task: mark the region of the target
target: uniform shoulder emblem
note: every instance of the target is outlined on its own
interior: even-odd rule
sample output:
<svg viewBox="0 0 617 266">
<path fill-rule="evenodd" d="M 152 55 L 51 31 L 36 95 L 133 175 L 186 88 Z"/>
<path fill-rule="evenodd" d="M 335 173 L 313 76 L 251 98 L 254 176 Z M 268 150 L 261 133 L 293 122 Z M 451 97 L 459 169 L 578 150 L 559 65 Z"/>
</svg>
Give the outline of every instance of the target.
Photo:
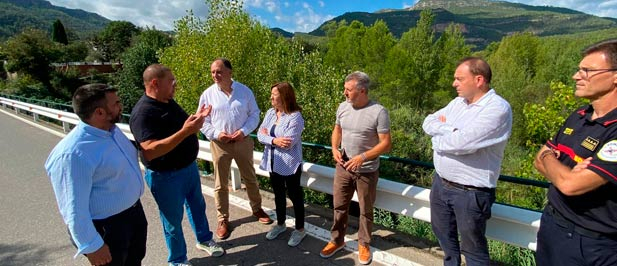
<svg viewBox="0 0 617 266">
<path fill-rule="evenodd" d="M 597 154 L 599 159 L 606 161 L 613 162 L 617 162 L 617 140 L 613 140 L 603 145 L 603 146 Z"/>
</svg>

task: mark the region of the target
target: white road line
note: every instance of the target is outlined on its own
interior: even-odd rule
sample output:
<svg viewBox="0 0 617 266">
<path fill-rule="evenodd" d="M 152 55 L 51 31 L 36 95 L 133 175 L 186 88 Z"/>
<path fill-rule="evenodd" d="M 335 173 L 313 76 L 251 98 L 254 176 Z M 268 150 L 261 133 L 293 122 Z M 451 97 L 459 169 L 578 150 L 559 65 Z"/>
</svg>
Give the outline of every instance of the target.
<svg viewBox="0 0 617 266">
<path fill-rule="evenodd" d="M 387 265 L 398 266 L 402 265 L 409 266 L 422 266 L 422 265 L 378 249 L 371 247 L 373 254 L 373 260 L 379 263 Z M 305 222 L 305 229 L 308 234 L 325 242 L 330 241 L 330 231 L 314 225 Z M 34 122 L 1 109 L 0 112 L 4 113 L 14 118 L 41 129 L 47 132 L 62 138 L 67 135 L 49 128 Z M 240 207 L 248 211 L 251 211 L 249 201 L 243 199 L 229 194 L 229 203 Z M 358 254 L 358 242 L 346 236 L 345 239 L 346 245 L 345 250 Z M 210 197 L 214 197 L 214 189 L 202 184 L 202 192 Z M 286 216 L 286 225 L 290 227 L 294 226 L 294 218 L 290 216 Z M 263 208 L 269 215 L 273 215 L 275 213 L 273 209 Z"/>
<path fill-rule="evenodd" d="M 417 263 L 375 248 L 375 247 L 370 246 L 373 253 L 373 261 L 386 265 L 401 266 L 399 265 L 412 266 L 423 266 Z M 330 241 L 330 231 L 326 229 L 305 222 L 305 229 L 307 234 L 326 242 Z M 233 195 L 229 195 L 229 203 L 242 208 L 250 212 L 251 210 L 249 201 Z M 345 250 L 358 254 L 358 242 L 346 236 L 345 240 L 346 243 Z M 214 197 L 214 188 L 202 184 L 202 193 L 208 196 Z M 294 227 L 294 218 L 290 216 L 286 216 L 286 226 L 290 227 Z M 274 216 L 275 212 L 273 209 L 263 208 L 269 215 Z"/>
</svg>

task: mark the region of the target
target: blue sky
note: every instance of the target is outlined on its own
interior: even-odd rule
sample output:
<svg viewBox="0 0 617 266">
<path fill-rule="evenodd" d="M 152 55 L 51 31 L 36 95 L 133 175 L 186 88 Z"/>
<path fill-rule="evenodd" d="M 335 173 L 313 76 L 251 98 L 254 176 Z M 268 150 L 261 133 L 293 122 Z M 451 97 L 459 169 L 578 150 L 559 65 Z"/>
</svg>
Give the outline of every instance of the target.
<svg viewBox="0 0 617 266">
<path fill-rule="evenodd" d="M 379 0 L 337 1 L 309 0 L 305 1 L 273 0 L 246 0 L 244 5 L 251 15 L 263 23 L 271 27 L 278 27 L 291 32 L 308 32 L 313 30 L 324 22 L 344 13 L 353 11 L 374 12 L 383 8 L 401 9 L 413 6 L 417 0 L 402 1 L 398 0 Z"/>
<path fill-rule="evenodd" d="M 278 27 L 291 32 L 310 32 L 326 21 L 347 12 L 359 11 L 372 12 L 382 9 L 400 9 L 413 6 L 418 0 L 306 0 L 302 1 L 284 0 L 239 0 L 244 2 L 244 7 L 253 17 L 269 27 Z M 186 10 L 193 10 L 194 14 L 200 17 L 206 17 L 208 11 L 204 0 L 47 0 L 55 5 L 94 12 L 112 20 L 127 20 L 141 27 L 154 26 L 158 29 L 167 30 L 173 30 L 175 21 L 187 14 Z M 568 8 L 599 16 L 617 18 L 617 0 L 600 1 L 596 0 L 511 0 L 508 2 L 516 2 L 531 5 L 543 6 L 547 5 Z"/>
</svg>

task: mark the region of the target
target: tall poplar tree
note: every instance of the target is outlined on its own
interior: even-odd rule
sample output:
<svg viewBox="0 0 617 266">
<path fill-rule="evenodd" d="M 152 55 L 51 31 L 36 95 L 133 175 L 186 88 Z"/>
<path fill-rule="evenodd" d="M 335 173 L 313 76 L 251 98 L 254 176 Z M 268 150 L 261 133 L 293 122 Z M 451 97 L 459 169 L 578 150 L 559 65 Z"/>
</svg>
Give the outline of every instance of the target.
<svg viewBox="0 0 617 266">
<path fill-rule="evenodd" d="M 53 23 L 52 27 L 52 31 L 51 36 L 52 41 L 66 45 L 68 44 L 68 40 L 67 35 L 65 29 L 63 25 L 59 19 L 58 19 Z"/>
</svg>

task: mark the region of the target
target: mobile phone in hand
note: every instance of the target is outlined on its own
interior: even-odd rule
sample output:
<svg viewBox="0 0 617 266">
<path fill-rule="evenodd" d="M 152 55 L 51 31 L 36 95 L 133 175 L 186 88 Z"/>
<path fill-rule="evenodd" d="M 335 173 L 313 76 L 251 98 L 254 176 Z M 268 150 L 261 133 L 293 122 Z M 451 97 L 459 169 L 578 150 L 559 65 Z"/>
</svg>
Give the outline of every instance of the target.
<svg viewBox="0 0 617 266">
<path fill-rule="evenodd" d="M 343 164 L 344 163 L 350 160 L 349 159 L 349 158 L 347 154 L 346 153 L 345 149 L 342 149 L 341 156 Z"/>
</svg>

